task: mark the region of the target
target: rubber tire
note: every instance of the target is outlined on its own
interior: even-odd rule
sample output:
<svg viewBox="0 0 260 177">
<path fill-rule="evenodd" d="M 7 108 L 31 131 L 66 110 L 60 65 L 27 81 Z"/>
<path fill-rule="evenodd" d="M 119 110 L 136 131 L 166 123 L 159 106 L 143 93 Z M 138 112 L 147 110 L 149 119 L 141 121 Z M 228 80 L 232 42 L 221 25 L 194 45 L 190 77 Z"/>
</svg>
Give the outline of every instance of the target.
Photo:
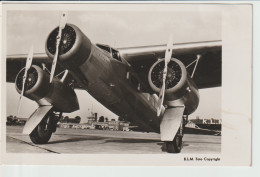
<svg viewBox="0 0 260 177">
<path fill-rule="evenodd" d="M 175 136 L 174 140 L 173 141 L 169 141 L 165 142 L 166 144 L 166 148 L 168 153 L 180 153 L 182 148 L 182 136 Z"/>
<path fill-rule="evenodd" d="M 33 131 L 29 136 L 30 136 L 31 141 L 35 144 L 46 144 L 49 140 L 51 138 L 52 132 L 50 129 L 45 130 L 45 129 L 47 122 L 47 121 L 49 117 L 47 117 L 43 119 L 40 123 Z"/>
</svg>

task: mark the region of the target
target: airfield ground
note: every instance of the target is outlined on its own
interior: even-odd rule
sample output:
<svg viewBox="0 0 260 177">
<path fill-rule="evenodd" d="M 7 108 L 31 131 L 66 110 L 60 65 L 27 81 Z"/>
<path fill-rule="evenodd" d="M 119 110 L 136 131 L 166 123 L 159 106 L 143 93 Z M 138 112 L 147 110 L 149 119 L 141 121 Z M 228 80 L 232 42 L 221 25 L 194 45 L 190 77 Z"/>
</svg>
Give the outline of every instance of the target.
<svg viewBox="0 0 260 177">
<path fill-rule="evenodd" d="M 16 126 L 7 126 L 6 143 L 6 153 L 59 153 L 63 154 L 66 153 L 97 154 L 159 154 L 166 153 L 164 144 L 160 140 L 159 134 L 153 133 L 132 132 L 114 131 L 94 130 L 70 129 L 58 128 L 56 132 L 52 136 L 48 144 L 42 145 L 37 145 L 33 144 L 28 136 L 22 134 L 22 127 Z M 183 140 L 183 148 L 181 153 L 208 154 L 217 154 L 221 152 L 221 136 L 188 134 L 185 134 Z"/>
</svg>

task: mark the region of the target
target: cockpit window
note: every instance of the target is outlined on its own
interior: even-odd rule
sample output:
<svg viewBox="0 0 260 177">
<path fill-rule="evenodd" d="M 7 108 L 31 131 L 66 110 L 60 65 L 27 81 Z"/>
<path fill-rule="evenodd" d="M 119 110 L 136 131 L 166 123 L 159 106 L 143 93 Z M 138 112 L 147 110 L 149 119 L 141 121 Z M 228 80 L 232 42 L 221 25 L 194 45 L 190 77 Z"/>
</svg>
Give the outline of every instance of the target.
<svg viewBox="0 0 260 177">
<path fill-rule="evenodd" d="M 121 62 L 122 62 L 120 56 L 119 52 L 113 49 L 112 50 L 112 57 L 117 60 Z"/>
<path fill-rule="evenodd" d="M 108 46 L 103 45 L 99 44 L 96 44 L 99 48 L 109 53 L 110 53 L 110 54 L 114 59 L 119 61 L 122 62 L 120 55 L 118 51 Z"/>
<path fill-rule="evenodd" d="M 97 45 L 98 47 L 108 52 L 108 53 L 112 53 L 111 52 L 110 48 L 111 49 L 110 47 L 98 44 Z"/>
</svg>

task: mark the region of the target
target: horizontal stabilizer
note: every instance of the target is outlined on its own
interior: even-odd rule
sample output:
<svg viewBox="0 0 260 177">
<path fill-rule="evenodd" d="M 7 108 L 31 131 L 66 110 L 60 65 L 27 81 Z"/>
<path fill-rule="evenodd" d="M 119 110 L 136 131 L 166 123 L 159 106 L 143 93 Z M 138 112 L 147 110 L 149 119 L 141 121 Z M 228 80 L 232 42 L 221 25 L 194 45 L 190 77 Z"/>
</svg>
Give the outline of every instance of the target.
<svg viewBox="0 0 260 177">
<path fill-rule="evenodd" d="M 173 141 L 174 138 L 177 132 L 180 127 L 182 120 L 183 115 L 185 107 L 183 106 L 177 106 L 179 107 L 174 107 L 166 109 L 161 122 L 160 127 L 161 141 Z"/>
<path fill-rule="evenodd" d="M 45 116 L 51 109 L 54 106 L 47 105 L 49 106 L 40 106 L 30 117 L 27 121 L 25 125 L 23 130 L 23 134 L 25 134 L 29 135 L 41 121 Z"/>
</svg>

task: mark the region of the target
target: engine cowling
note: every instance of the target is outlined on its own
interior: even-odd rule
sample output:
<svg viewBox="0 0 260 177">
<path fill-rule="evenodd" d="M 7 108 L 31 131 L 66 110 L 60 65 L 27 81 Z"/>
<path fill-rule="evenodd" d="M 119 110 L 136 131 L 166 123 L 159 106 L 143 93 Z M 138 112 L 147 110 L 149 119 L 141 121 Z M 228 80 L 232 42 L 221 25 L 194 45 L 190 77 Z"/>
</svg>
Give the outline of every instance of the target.
<svg viewBox="0 0 260 177">
<path fill-rule="evenodd" d="M 66 68 L 70 69 L 74 69 L 76 68 L 85 62 L 89 57 L 91 53 L 91 49 L 92 45 L 91 42 L 87 36 L 76 26 L 72 24 L 67 24 L 63 30 L 62 29 L 62 34 L 59 47 L 59 62 L 63 64 Z M 47 38 L 45 46 L 45 49 L 47 54 L 50 58 L 54 58 L 54 57 L 56 50 L 56 36 L 57 38 L 59 28 L 57 27 L 51 32 Z"/>
<path fill-rule="evenodd" d="M 172 58 L 168 64 L 168 67 L 166 79 L 165 102 L 168 106 L 176 106 L 185 105 L 185 114 L 190 114 L 195 111 L 198 106 L 199 102 L 199 95 L 198 88 L 189 75 L 183 63 L 177 59 L 173 58 Z M 154 63 L 150 69 L 148 76 L 148 79 L 151 89 L 156 92 L 159 93 L 162 86 L 163 76 L 163 71 L 165 63 L 164 64 L 164 59 L 161 59 Z"/>
<path fill-rule="evenodd" d="M 24 96 L 32 100 L 37 102 L 40 105 L 46 104 L 46 102 L 54 106 L 54 109 L 56 109 L 56 111 L 67 112 L 72 112 L 79 109 L 79 105 L 77 97 L 73 89 L 61 82 L 59 79 L 55 78 L 54 79 L 52 83 L 49 83 L 50 75 L 50 74 L 43 70 L 39 67 L 35 65 L 31 65 L 33 66 L 28 70 L 27 75 L 27 79 L 25 83 L 24 92 Z M 16 89 L 20 95 L 22 89 L 23 77 L 25 71 L 24 67 L 18 74 L 15 81 Z"/>
</svg>

